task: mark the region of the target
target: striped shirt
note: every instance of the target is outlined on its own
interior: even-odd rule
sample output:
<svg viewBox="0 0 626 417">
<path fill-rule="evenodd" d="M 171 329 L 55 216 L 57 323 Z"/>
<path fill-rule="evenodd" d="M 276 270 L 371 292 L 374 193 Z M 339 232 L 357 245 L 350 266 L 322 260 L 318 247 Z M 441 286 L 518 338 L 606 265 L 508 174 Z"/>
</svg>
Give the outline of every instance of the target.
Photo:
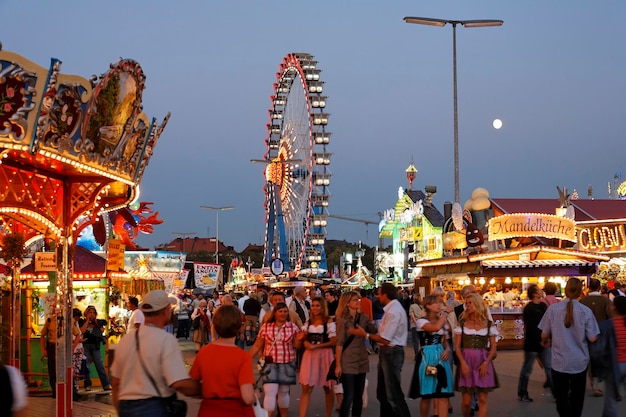
<svg viewBox="0 0 626 417">
<path fill-rule="evenodd" d="M 538 326 L 546 335 L 551 336 L 552 342 L 552 369 L 562 373 L 575 374 L 584 372 L 589 362 L 588 339 L 596 338 L 600 332 L 597 322 L 591 310 L 577 300 L 565 299 L 564 301 L 550 305 L 540 322 Z M 566 328 L 564 323 L 567 306 L 570 302 L 573 303 L 573 313 L 574 321 L 570 328 Z"/>
<path fill-rule="evenodd" d="M 616 317 L 618 318 L 613 318 L 613 322 L 616 340 L 616 354 L 618 363 L 622 363 L 626 362 L 626 326 L 624 322 L 626 318 L 620 317 Z"/>
</svg>

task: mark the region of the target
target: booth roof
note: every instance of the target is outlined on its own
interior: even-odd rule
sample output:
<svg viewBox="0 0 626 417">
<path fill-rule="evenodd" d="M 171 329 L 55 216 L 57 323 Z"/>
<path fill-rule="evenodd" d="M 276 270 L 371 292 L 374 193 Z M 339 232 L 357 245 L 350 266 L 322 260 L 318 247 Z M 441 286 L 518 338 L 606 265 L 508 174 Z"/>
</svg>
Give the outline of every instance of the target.
<svg viewBox="0 0 626 417">
<path fill-rule="evenodd" d="M 106 273 L 106 259 L 80 246 L 76 245 L 74 250 L 73 261 L 73 273 Z M 32 262 L 23 268 L 22 267 L 21 273 L 34 274 L 34 266 Z"/>
<path fill-rule="evenodd" d="M 576 222 L 621 219 L 626 217 L 626 200 L 591 199 L 578 199 L 569 201 L 575 210 L 575 218 Z M 536 213 L 555 214 L 555 209 L 560 206 L 558 199 L 524 199 L 502 198 L 490 198 L 491 203 L 504 214 L 519 213 Z"/>
</svg>

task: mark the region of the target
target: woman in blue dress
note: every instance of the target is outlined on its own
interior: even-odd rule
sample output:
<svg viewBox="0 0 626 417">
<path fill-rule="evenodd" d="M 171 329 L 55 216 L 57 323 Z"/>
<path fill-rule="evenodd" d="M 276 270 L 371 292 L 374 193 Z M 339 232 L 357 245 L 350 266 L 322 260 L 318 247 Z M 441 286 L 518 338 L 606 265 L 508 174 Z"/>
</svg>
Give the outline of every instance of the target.
<svg viewBox="0 0 626 417">
<path fill-rule="evenodd" d="M 438 403 L 439 417 L 447 417 L 448 411 L 448 398 L 454 395 L 451 369 L 448 359 L 451 354 L 451 350 L 446 337 L 447 314 L 442 307 L 442 303 L 436 295 L 428 295 L 424 299 L 425 316 L 417 320 L 416 324 L 421 348 L 416 360 L 414 372 L 409 393 L 410 398 L 421 398 L 420 407 L 420 417 L 428 417 L 432 398 Z"/>
</svg>

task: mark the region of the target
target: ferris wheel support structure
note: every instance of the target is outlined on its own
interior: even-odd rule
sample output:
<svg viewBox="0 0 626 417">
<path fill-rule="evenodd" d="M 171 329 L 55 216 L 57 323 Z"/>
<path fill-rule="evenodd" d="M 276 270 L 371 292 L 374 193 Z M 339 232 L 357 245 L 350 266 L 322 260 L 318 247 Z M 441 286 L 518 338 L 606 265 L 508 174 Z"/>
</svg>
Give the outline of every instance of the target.
<svg viewBox="0 0 626 417">
<path fill-rule="evenodd" d="M 322 95 L 324 83 L 320 79 L 320 72 L 313 56 L 305 53 L 291 53 L 284 58 L 276 75 L 276 81 L 273 85 L 274 93 L 271 97 L 270 121 L 266 126 L 268 134 L 265 140 L 266 152 L 262 161 L 267 165 L 264 171 L 266 183 L 264 189 L 265 197 L 266 228 L 264 251 L 264 266 L 269 266 L 273 259 L 281 259 L 286 272 L 297 271 L 303 268 L 314 267 L 327 270 L 326 255 L 324 249 L 330 192 L 329 188 L 331 173 L 329 169 L 331 154 L 327 149 L 331 135 L 326 130 L 329 114 L 324 111 L 327 97 Z"/>
</svg>

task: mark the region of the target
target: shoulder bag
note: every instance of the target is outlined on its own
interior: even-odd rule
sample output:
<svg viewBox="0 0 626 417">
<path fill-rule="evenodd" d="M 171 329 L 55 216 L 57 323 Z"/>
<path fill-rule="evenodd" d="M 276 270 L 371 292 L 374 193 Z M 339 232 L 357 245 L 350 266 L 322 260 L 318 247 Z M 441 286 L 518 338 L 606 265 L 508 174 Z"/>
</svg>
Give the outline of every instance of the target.
<svg viewBox="0 0 626 417">
<path fill-rule="evenodd" d="M 335 371 L 336 369 L 336 358 L 331 363 L 326 379 L 328 381 L 337 381 L 340 379 L 336 375 Z M 350 335 L 346 340 L 342 348 L 342 352 L 345 352 L 346 349 L 354 339 L 355 335 Z M 357 313 L 354 324 L 355 328 L 360 318 L 361 313 Z"/>
<path fill-rule="evenodd" d="M 262 376 L 263 376 L 270 372 L 266 368 L 268 364 L 273 363 L 273 357 L 270 355 L 266 356 L 260 356 L 258 362 L 259 378 L 255 384 L 256 385 Z M 279 329 L 275 336 L 273 341 L 269 349 L 270 353 L 277 341 L 279 335 L 282 330 L 284 325 L 279 328 Z"/>
<path fill-rule="evenodd" d="M 185 401 L 177 399 L 176 394 L 169 397 L 163 398 L 154 380 L 151 375 L 146 369 L 140 351 L 140 347 L 138 334 L 139 332 L 139 327 L 135 332 L 135 336 L 137 348 L 137 352 L 140 362 L 140 364 L 144 372 L 148 377 L 157 392 L 159 397 L 165 402 L 167 411 L 170 417 L 186 417 L 187 411 L 187 404 Z"/>
</svg>

